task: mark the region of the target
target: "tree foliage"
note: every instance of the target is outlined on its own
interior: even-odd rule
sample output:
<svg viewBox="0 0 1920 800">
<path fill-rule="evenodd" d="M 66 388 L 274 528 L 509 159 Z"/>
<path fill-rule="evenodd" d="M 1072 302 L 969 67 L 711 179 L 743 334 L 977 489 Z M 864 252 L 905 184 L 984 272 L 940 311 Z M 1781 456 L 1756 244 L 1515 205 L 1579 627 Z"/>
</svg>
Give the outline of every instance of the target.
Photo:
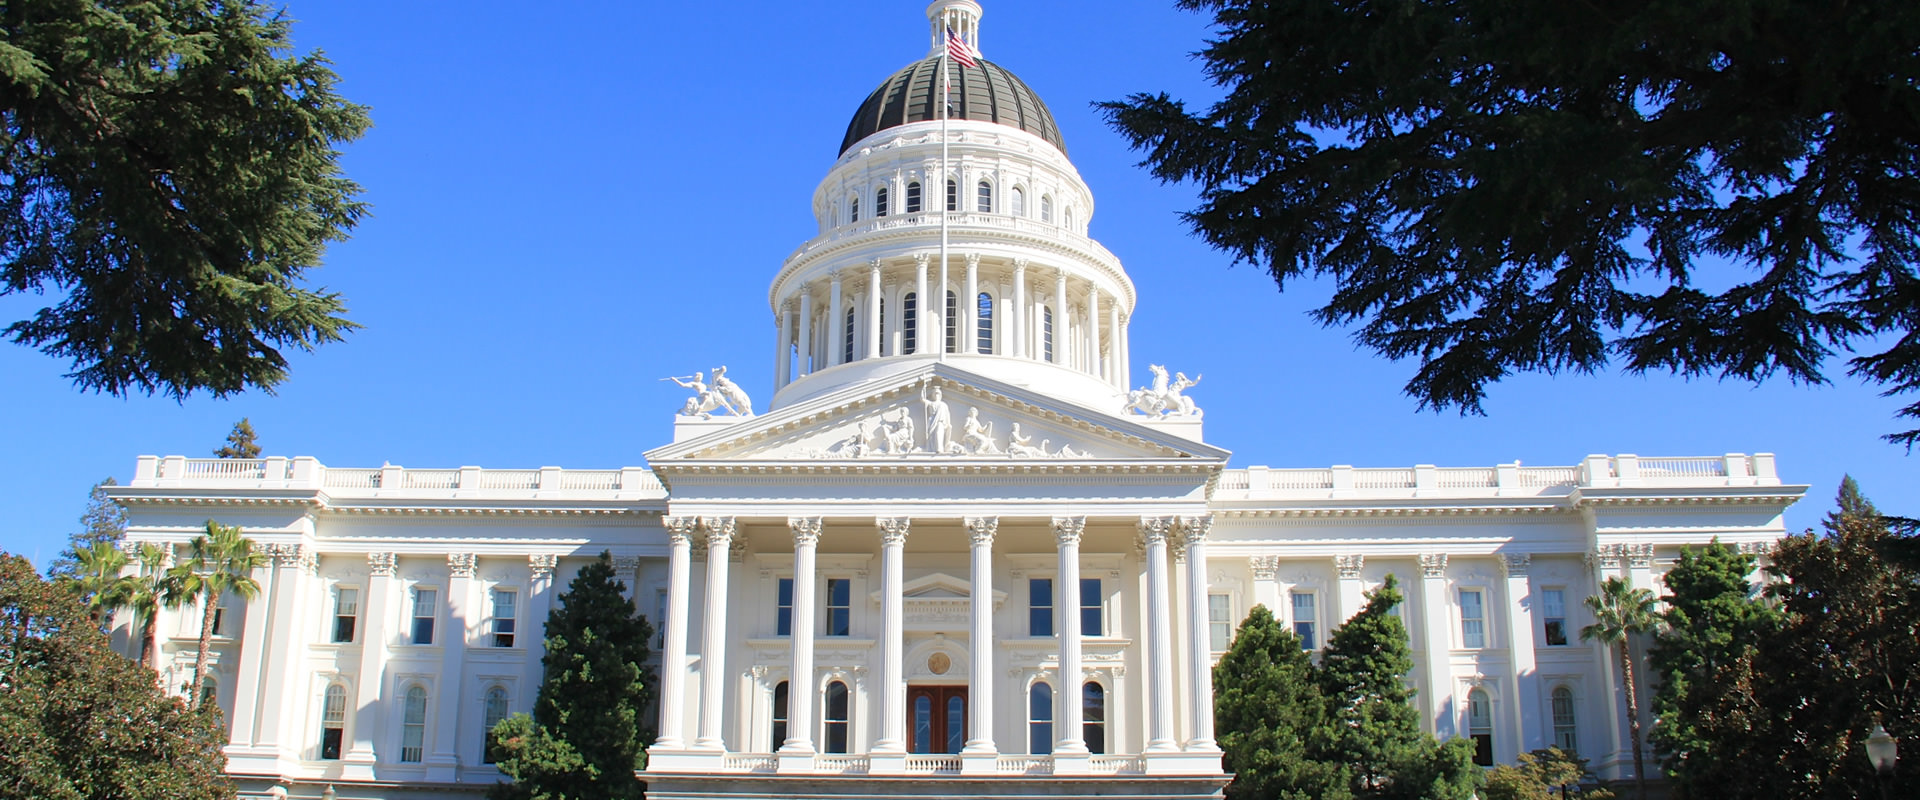
<svg viewBox="0 0 1920 800">
<path fill-rule="evenodd" d="M 193 600 L 200 604 L 202 617 L 190 692 L 193 697 L 203 700 L 201 688 L 204 684 L 213 633 L 222 599 L 229 595 L 242 600 L 250 600 L 257 596 L 261 587 L 252 574 L 266 564 L 266 555 L 255 549 L 252 541 L 244 537 L 238 527 L 222 525 L 210 519 L 205 522 L 205 532 L 189 542 L 188 557 L 172 569 L 165 586 L 171 594 L 165 601 L 177 603 Z"/>
<path fill-rule="evenodd" d="M 153 671 L 114 652 L 105 636 L 92 624 L 71 589 L 73 582 L 43 582 L 24 559 L 0 553 L 0 798 L 47 800 L 222 800 L 235 797 L 235 789 L 224 774 L 224 732 L 216 711 L 197 711 L 158 689 Z"/>
<path fill-rule="evenodd" d="M 216 457 L 226 459 L 258 459 L 261 449 L 256 440 L 256 433 L 248 418 L 244 418 L 234 425 L 226 440 L 226 444 L 212 452 Z"/>
<path fill-rule="evenodd" d="M 1404 627 L 1392 610 L 1402 599 L 1391 575 L 1382 587 L 1368 596 L 1367 606 L 1333 633 L 1316 667 L 1295 636 L 1263 606 L 1255 607 L 1214 672 L 1217 729 L 1226 768 L 1236 776 L 1225 792 L 1230 800 L 1377 798 L 1384 800 L 1471 800 L 1482 779 L 1472 760 L 1472 745 L 1463 738 L 1442 742 L 1423 732 L 1405 679 L 1413 664 Z"/>
<path fill-rule="evenodd" d="M 1218 34 L 1198 55 L 1225 98 L 1198 112 L 1166 94 L 1138 94 L 1100 106 L 1160 180 L 1197 183 L 1201 202 L 1185 219 L 1211 245 L 1268 270 L 1278 285 L 1323 276 L 1334 288 L 1315 318 L 1327 325 L 1358 324 L 1358 341 L 1388 357 L 1421 361 L 1406 390 L 1426 407 L 1479 411 L 1488 384 L 1516 371 L 1595 371 L 1618 358 L 1628 370 L 1824 383 L 1827 357 L 1863 346 L 1847 363 L 1851 373 L 1894 394 L 1920 392 L 1920 50 L 1920 5 L 1905 0 L 1555 3 L 1286 0 L 1176 0 L 1181 7 L 1212 13 Z M 1888 437 L 1910 446 L 1920 440 L 1917 428 Z M 1920 401 L 1899 413 L 1920 418 Z"/>
<path fill-rule="evenodd" d="M 644 788 L 635 773 L 644 766 L 644 748 L 652 738 L 641 715 L 651 696 L 643 668 L 653 630 L 624 595 L 625 587 L 615 576 L 610 556 L 606 554 L 583 567 L 546 621 L 545 652 L 542 659 L 545 675 L 532 715 L 514 714 L 491 731 L 500 769 L 515 781 L 497 784 L 488 794 L 495 800 L 638 800 Z"/>
<path fill-rule="evenodd" d="M 336 145 L 358 138 L 369 125 L 366 110 L 336 95 L 336 76 L 320 53 L 291 54 L 290 23 L 275 6 L 251 0 L 39 0 L 0 8 L 0 295 L 52 292 L 51 304 L 3 329 L 7 338 L 70 361 L 79 388 L 122 396 L 134 391 L 183 397 L 200 389 L 221 396 L 253 387 L 270 388 L 286 377 L 285 346 L 305 349 L 336 340 L 352 328 L 339 295 L 302 287 L 303 272 L 319 264 L 326 242 L 343 240 L 365 212 L 357 186 L 340 175 Z"/>
<path fill-rule="evenodd" d="M 114 478 L 108 477 L 94 485 L 90 493 L 87 508 L 80 520 L 81 529 L 70 536 L 68 547 L 64 550 L 47 566 L 48 577 L 77 577 L 81 571 L 80 554 L 92 548 L 95 543 L 117 543 L 124 535 L 127 523 L 126 513 L 106 493 L 106 488 L 117 485 Z"/>
<path fill-rule="evenodd" d="M 1608 788 L 1587 782 L 1593 777 L 1587 768 L 1587 760 L 1556 747 L 1519 754 L 1516 764 L 1498 766 L 1487 772 L 1484 796 L 1488 800 L 1611 800 L 1615 796 Z"/>
<path fill-rule="evenodd" d="M 1601 585 L 1599 594 L 1587 597 L 1584 604 L 1594 621 L 1579 632 L 1582 640 L 1596 642 L 1615 651 L 1619 659 L 1621 682 L 1629 724 L 1629 735 L 1634 764 L 1637 793 L 1641 800 L 1646 799 L 1646 775 L 1644 763 L 1644 741 L 1640 719 L 1639 691 L 1634 659 L 1631 650 L 1631 637 L 1654 631 L 1659 620 L 1654 611 L 1655 599 L 1650 590 L 1632 587 L 1620 578 L 1609 578 Z"/>
</svg>

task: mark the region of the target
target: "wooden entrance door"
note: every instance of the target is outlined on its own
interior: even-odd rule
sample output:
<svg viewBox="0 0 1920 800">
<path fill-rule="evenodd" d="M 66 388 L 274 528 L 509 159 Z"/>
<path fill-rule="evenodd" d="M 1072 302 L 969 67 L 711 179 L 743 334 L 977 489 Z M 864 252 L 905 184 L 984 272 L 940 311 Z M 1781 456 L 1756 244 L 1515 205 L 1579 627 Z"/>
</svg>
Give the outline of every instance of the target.
<svg viewBox="0 0 1920 800">
<path fill-rule="evenodd" d="M 908 686 L 908 706 L 909 752 L 917 754 L 958 754 L 966 741 L 967 721 L 967 688 L 963 686 Z"/>
</svg>

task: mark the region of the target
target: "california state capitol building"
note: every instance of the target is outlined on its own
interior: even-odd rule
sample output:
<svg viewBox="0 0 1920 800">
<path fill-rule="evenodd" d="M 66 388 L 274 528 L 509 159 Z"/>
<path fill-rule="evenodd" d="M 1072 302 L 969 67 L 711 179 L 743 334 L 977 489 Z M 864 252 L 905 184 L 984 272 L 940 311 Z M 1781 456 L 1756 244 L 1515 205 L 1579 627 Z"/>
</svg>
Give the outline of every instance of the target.
<svg viewBox="0 0 1920 800">
<path fill-rule="evenodd" d="M 129 514 L 128 541 L 184 547 L 210 518 L 238 527 L 270 556 L 254 601 L 227 600 L 219 613 L 209 685 L 232 730 L 225 755 L 245 798 L 477 798 L 504 776 L 488 759 L 484 732 L 510 713 L 531 711 L 541 680 L 542 623 L 578 569 L 607 550 L 640 611 L 656 626 L 657 737 L 643 775 L 650 798 L 1000 796 L 1215 797 L 1227 782 L 1212 720 L 1211 668 L 1254 605 L 1264 605 L 1314 650 L 1391 574 L 1402 586 L 1418 711 L 1430 732 L 1473 739 L 1483 765 L 1552 745 L 1577 752 L 1609 779 L 1633 774 L 1617 658 L 1577 634 L 1590 620 L 1582 601 L 1612 576 L 1655 591 L 1681 547 L 1717 539 L 1756 554 L 1786 533 L 1781 514 L 1807 487 L 1783 482 L 1771 454 L 1569 455 L 1564 465 L 1236 467 L 1205 431 L 1206 386 L 1179 369 L 1179 355 L 1128 338 L 1139 297 L 1119 258 L 1087 235 L 1095 205 L 1041 96 L 978 48 L 982 9 L 976 0 L 935 0 L 926 55 L 887 77 L 857 106 L 810 202 L 819 229 L 773 272 L 765 309 L 735 315 L 773 333 L 774 386 L 740 386 L 719 366 L 680 376 L 686 404 L 658 410 L 661 440 L 640 466 L 614 470 L 328 466 L 308 456 L 232 460 L 140 455 L 130 484 L 109 490 Z M 191 606 L 161 612 L 157 655 L 168 687 L 190 678 L 201 611 Z M 129 655 L 140 647 L 124 614 L 115 633 Z"/>
</svg>

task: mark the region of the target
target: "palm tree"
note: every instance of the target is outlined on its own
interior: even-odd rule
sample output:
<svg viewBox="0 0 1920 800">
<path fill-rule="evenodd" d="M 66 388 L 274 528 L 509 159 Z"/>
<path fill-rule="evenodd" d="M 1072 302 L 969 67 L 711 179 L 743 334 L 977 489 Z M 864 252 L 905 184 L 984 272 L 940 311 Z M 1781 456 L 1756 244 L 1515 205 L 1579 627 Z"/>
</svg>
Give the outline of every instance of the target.
<svg viewBox="0 0 1920 800">
<path fill-rule="evenodd" d="M 129 562 L 127 554 L 110 542 L 100 541 L 76 553 L 78 568 L 77 580 L 90 617 L 97 626 L 124 604 L 129 582 L 122 573 Z"/>
<path fill-rule="evenodd" d="M 1602 584 L 1600 593 L 1586 598 L 1585 604 L 1596 622 L 1581 629 L 1580 636 L 1583 641 L 1596 641 L 1606 646 L 1616 648 L 1619 655 L 1627 707 L 1638 798 L 1645 800 L 1646 794 L 1641 732 L 1634 667 L 1629 645 L 1629 636 L 1651 631 L 1657 623 L 1654 594 L 1646 589 L 1634 588 L 1619 578 L 1609 578 Z"/>
<path fill-rule="evenodd" d="M 121 604 L 132 611 L 141 632 L 140 662 L 158 671 L 160 667 L 155 662 L 157 614 L 160 609 L 178 607 L 185 598 L 177 586 L 178 581 L 166 567 L 166 562 L 170 554 L 169 549 L 151 542 L 139 544 L 133 558 L 138 564 L 137 575 L 129 577 Z"/>
<path fill-rule="evenodd" d="M 205 701 L 202 692 L 213 630 L 220 599 L 228 593 L 249 601 L 258 595 L 260 584 L 252 578 L 252 573 L 266 564 L 266 554 L 254 550 L 253 543 L 242 535 L 238 527 L 222 525 L 211 519 L 206 522 L 206 533 L 191 540 L 188 558 L 172 570 L 170 576 L 176 583 L 175 597 L 200 600 L 203 616 L 189 696 L 196 705 Z"/>
</svg>

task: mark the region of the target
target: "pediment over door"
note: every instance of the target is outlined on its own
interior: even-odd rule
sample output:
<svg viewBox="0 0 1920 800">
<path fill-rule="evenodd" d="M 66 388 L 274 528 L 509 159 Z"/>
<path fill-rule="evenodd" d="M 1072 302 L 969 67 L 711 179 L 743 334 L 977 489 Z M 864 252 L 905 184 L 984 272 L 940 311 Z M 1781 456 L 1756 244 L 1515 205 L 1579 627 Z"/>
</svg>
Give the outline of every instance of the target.
<svg viewBox="0 0 1920 800">
<path fill-rule="evenodd" d="M 972 603 L 970 581 L 942 573 L 936 573 L 911 580 L 904 583 L 902 593 L 907 631 L 965 631 L 969 623 Z M 989 600 L 996 611 L 1005 603 L 1006 592 L 995 590 Z M 876 591 L 869 594 L 869 601 L 877 607 L 883 600 L 882 593 Z"/>
</svg>

